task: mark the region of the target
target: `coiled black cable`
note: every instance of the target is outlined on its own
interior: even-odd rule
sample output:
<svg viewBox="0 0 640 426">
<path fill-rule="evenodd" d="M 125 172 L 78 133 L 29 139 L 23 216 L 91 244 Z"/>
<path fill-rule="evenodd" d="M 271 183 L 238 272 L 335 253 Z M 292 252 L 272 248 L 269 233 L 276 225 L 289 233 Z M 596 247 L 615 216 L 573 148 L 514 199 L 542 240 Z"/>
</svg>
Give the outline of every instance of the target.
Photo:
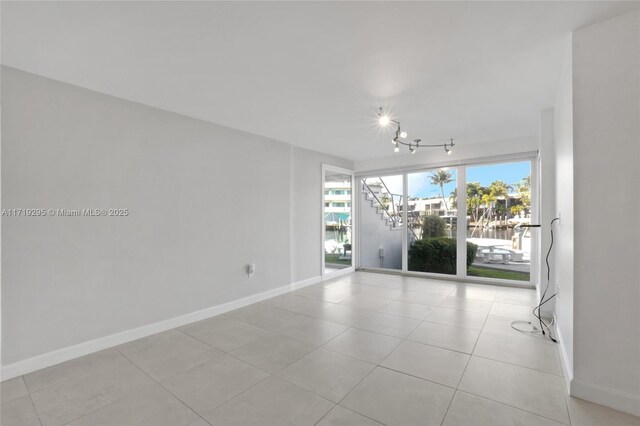
<svg viewBox="0 0 640 426">
<path fill-rule="evenodd" d="M 557 296 L 557 292 L 547 298 L 546 295 L 550 286 L 550 275 L 551 269 L 549 259 L 554 243 L 553 224 L 561 219 L 557 217 L 550 222 L 550 230 L 551 238 L 550 245 L 545 258 L 545 261 L 547 269 L 547 284 L 543 293 L 542 294 L 538 304 L 534 308 L 532 312 L 535 317 L 538 321 L 540 326 L 540 330 L 544 336 L 547 336 L 547 332 L 545 332 L 545 327 L 548 332 L 548 338 L 557 344 L 557 340 L 553 336 L 550 328 L 542 318 L 540 312 L 542 306 Z M 515 324 L 520 323 L 525 323 L 525 321 L 512 321 L 511 327 L 518 331 L 525 333 L 536 333 L 535 326 L 533 331 L 528 331 L 522 330 L 516 327 Z M 526 321 L 528 325 L 532 322 Z M 536 225 L 538 228 L 540 225 Z"/>
<path fill-rule="evenodd" d="M 558 342 L 552 335 L 550 327 L 546 323 L 541 317 L 540 313 L 541 307 L 552 299 L 557 296 L 557 292 L 550 296 L 549 298 L 545 299 L 547 293 L 551 283 L 550 278 L 551 267 L 550 266 L 549 259 L 554 243 L 554 239 L 553 226 L 555 222 L 561 219 L 557 217 L 551 221 L 550 226 L 550 231 L 551 239 L 550 244 L 545 260 L 546 265 L 547 269 L 547 284 L 538 304 L 532 311 L 534 316 L 538 319 L 543 336 L 546 335 L 545 328 L 547 329 L 549 339 L 556 343 Z"/>
</svg>

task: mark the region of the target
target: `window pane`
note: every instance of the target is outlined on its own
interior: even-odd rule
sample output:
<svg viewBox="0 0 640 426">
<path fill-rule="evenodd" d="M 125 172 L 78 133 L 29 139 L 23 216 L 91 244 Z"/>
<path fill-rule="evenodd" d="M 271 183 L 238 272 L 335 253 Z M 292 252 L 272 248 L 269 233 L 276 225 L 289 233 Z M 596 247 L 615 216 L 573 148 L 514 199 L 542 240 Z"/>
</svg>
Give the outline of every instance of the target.
<svg viewBox="0 0 640 426">
<path fill-rule="evenodd" d="M 363 267 L 402 270 L 402 228 L 403 184 L 402 174 L 397 176 L 371 177 L 360 180 L 361 190 L 361 220 L 360 224 L 362 238 L 360 250 Z"/>
<path fill-rule="evenodd" d="M 529 224 L 531 220 L 531 161 L 467 167 L 467 227 L 468 257 L 473 263 L 467 267 L 467 275 L 499 279 L 530 281 L 531 257 L 531 235 L 530 228 L 523 228 L 521 224 Z"/>
<path fill-rule="evenodd" d="M 456 275 L 457 253 L 456 241 L 457 211 L 455 203 L 456 169 L 440 169 L 408 174 L 408 205 L 407 218 L 409 226 L 407 227 L 408 243 L 408 271 L 414 271 Z"/>
</svg>

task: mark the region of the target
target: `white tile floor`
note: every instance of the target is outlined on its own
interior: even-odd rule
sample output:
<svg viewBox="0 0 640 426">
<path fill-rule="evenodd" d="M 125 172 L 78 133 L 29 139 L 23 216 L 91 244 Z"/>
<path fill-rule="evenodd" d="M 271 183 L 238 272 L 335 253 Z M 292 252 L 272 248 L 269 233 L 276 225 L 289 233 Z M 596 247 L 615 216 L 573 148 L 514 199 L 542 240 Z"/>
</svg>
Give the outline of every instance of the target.
<svg viewBox="0 0 640 426">
<path fill-rule="evenodd" d="M 3 382 L 1 389 L 1 425 L 17 425 L 303 425 L 640 425 L 639 418 L 566 396 L 555 344 L 513 331 L 510 322 L 526 318 L 535 301 L 534 291 L 358 272 L 329 282 L 318 284 L 222 315 L 146 338 Z"/>
</svg>

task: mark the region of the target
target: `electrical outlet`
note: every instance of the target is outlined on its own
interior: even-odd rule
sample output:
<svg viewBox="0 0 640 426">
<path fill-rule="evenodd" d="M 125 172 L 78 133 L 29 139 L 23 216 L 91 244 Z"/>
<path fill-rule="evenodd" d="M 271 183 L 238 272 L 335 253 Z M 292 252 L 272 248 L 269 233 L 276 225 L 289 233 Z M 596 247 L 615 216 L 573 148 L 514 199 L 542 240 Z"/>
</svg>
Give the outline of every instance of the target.
<svg viewBox="0 0 640 426">
<path fill-rule="evenodd" d="M 256 264 L 249 264 L 246 266 L 246 270 L 248 277 L 252 277 L 254 275 L 255 271 Z"/>
</svg>

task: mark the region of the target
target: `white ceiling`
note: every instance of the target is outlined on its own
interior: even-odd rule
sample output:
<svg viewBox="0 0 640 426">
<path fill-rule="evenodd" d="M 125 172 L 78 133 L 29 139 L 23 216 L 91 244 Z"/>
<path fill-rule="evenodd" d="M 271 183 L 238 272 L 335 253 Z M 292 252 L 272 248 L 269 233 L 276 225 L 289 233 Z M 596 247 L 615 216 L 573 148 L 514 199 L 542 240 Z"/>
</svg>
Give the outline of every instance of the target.
<svg viewBox="0 0 640 426">
<path fill-rule="evenodd" d="M 453 137 L 461 144 L 536 135 L 540 110 L 553 105 L 554 93 L 570 31 L 639 6 L 635 2 L 237 2 L 2 2 L 2 64 L 123 98 L 356 160 L 393 155 L 388 135 L 382 135 L 375 123 L 375 107 L 385 106 L 412 136 L 433 142 Z"/>
</svg>

